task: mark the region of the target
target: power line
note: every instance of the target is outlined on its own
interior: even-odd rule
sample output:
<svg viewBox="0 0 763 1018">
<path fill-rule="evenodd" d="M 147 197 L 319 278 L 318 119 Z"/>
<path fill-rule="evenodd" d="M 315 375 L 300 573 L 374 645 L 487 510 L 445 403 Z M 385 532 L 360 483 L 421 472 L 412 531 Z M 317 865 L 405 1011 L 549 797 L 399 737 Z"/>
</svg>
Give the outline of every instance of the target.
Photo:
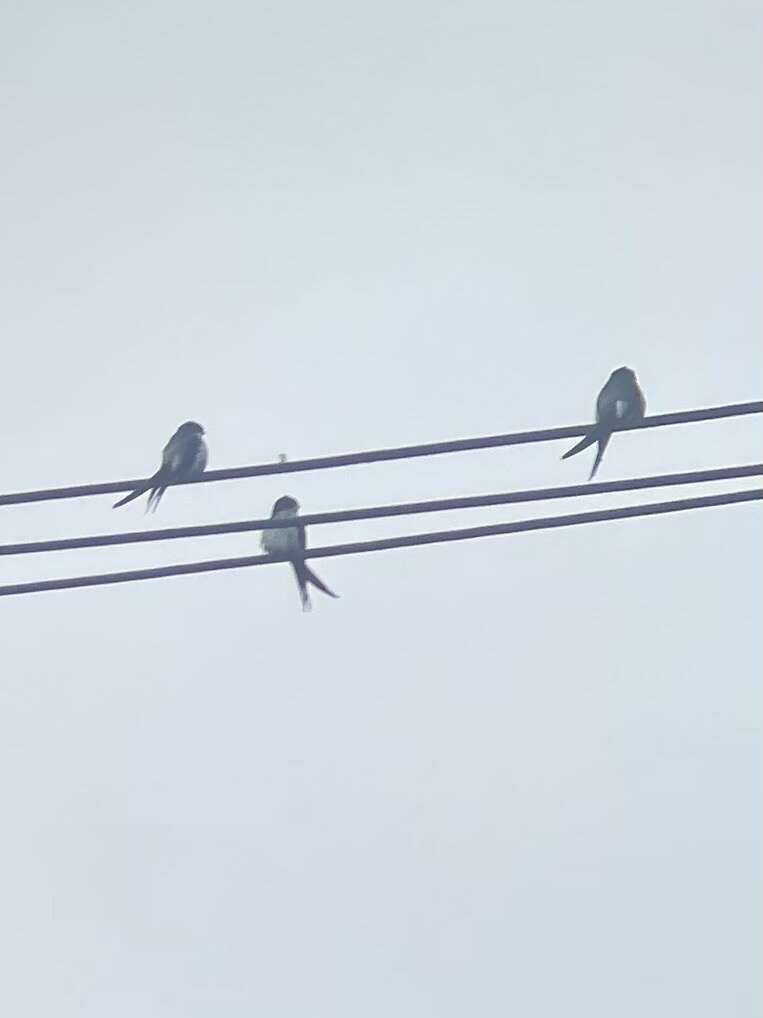
<svg viewBox="0 0 763 1018">
<path fill-rule="evenodd" d="M 194 484 L 261 476 L 309 471 L 376 462 L 398 460 L 474 450 L 542 442 L 580 437 L 590 431 L 591 423 L 587 424 L 398 447 L 329 456 L 208 471 L 199 477 L 178 483 Z M 146 482 L 146 478 L 11 493 L 0 496 L 0 506 L 117 493 L 130 490 Z M 644 429 L 763 413 L 763 400 L 715 407 L 650 416 L 635 424 L 627 425 L 620 430 Z"/>
<path fill-rule="evenodd" d="M 539 518 L 508 523 L 427 533 L 307 549 L 305 559 L 334 557 L 479 538 L 655 515 L 763 500 L 763 489 L 717 495 L 552 517 Z M 0 586 L 0 596 L 96 586 L 265 565 L 288 560 L 281 557 L 257 555 L 127 571 L 22 583 Z"/>
<path fill-rule="evenodd" d="M 403 503 L 304 515 L 299 518 L 304 525 L 316 525 L 492 506 L 532 502 L 695 483 L 736 479 L 763 475 L 763 463 L 742 466 L 660 475 L 606 482 L 600 482 L 472 496 Z M 283 527 L 283 522 L 268 518 L 154 530 L 0 545 L 0 556 L 5 556 L 110 546 L 258 531 Z"/>
</svg>

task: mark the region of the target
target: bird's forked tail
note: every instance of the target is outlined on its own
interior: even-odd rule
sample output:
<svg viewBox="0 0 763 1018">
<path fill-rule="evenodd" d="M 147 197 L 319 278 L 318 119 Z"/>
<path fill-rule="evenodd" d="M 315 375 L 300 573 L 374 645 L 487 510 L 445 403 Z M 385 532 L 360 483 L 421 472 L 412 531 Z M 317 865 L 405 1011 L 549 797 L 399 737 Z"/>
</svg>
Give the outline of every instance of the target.
<svg viewBox="0 0 763 1018">
<path fill-rule="evenodd" d="M 117 508 L 129 503 L 151 489 L 147 510 L 151 506 L 152 499 L 156 498 L 156 505 L 165 489 L 161 487 L 162 475 L 161 470 L 148 479 L 113 505 L 113 508 Z M 157 489 L 161 489 L 157 499 L 155 493 Z"/>
<path fill-rule="evenodd" d="M 311 584 L 324 593 L 333 598 L 338 598 L 339 596 L 326 586 L 320 578 L 306 564 L 303 560 L 293 560 L 292 564 L 298 584 L 303 611 L 311 611 L 311 602 L 308 589 L 308 584 Z"/>
<path fill-rule="evenodd" d="M 576 445 L 563 454 L 562 458 L 563 460 L 571 457 L 584 450 L 598 440 L 600 436 L 600 430 L 598 426 L 594 426 Z"/>
<path fill-rule="evenodd" d="M 589 476 L 589 480 L 592 480 L 596 474 L 611 436 L 611 432 L 605 431 L 599 436 L 597 453 Z"/>
</svg>

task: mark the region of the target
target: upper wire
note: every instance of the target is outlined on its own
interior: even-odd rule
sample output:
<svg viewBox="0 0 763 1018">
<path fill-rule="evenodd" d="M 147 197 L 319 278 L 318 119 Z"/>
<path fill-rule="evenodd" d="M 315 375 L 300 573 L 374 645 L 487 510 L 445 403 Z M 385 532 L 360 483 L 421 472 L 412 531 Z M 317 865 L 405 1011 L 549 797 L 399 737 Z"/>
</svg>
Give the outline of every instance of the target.
<svg viewBox="0 0 763 1018">
<path fill-rule="evenodd" d="M 224 480 L 327 469 L 353 465 L 404 459 L 573 438 L 587 434 L 592 426 L 588 424 L 568 426 L 365 451 L 299 460 L 293 460 L 207 471 L 196 477 L 173 483 L 182 484 L 209 483 Z M 763 413 L 763 401 L 754 401 L 650 416 L 638 422 L 623 426 L 620 430 L 638 430 Z M 146 482 L 145 478 L 10 493 L 0 496 L 0 506 L 118 493 L 133 489 Z"/>
</svg>

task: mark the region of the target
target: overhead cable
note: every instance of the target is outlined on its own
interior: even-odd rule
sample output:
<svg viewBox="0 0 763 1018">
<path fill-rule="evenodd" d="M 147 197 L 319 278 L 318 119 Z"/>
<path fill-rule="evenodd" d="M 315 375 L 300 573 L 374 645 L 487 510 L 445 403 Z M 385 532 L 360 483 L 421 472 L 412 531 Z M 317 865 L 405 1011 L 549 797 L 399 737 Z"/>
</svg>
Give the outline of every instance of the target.
<svg viewBox="0 0 763 1018">
<path fill-rule="evenodd" d="M 261 476 L 292 473 L 387 461 L 574 438 L 587 434 L 592 424 L 561 427 L 365 451 L 306 459 L 206 471 L 200 476 L 176 483 L 194 484 Z M 637 423 L 626 425 L 621 430 L 645 429 L 763 413 L 763 401 L 756 401 L 649 416 Z M 0 506 L 117 493 L 134 489 L 146 482 L 146 478 L 11 493 L 0 496 Z"/>
<path fill-rule="evenodd" d="M 303 515 L 298 518 L 302 524 L 311 526 L 344 522 L 541 501 L 679 485 L 763 476 L 763 463 L 740 466 L 660 475 L 606 482 L 591 482 L 582 484 L 376 506 Z M 8 544 L 0 545 L 0 556 L 18 555 L 212 536 L 277 529 L 283 526 L 283 521 L 267 518 L 162 529 Z"/>
<path fill-rule="evenodd" d="M 358 554 L 565 527 L 600 522 L 606 522 L 763 500 L 763 488 L 702 497 L 534 519 L 498 524 L 320 547 L 305 550 L 305 559 L 324 558 Z M 126 571 L 20 583 L 0 586 L 0 596 L 4 596 L 105 585 L 266 565 L 288 560 L 279 556 L 255 555 Z"/>
</svg>

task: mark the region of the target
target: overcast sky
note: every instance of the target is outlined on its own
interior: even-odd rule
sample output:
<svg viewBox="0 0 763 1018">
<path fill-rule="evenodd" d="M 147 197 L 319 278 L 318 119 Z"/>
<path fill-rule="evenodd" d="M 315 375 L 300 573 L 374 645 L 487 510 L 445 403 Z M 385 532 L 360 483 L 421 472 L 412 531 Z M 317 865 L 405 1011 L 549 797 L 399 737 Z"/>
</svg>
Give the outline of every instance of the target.
<svg viewBox="0 0 763 1018">
<path fill-rule="evenodd" d="M 588 1018 L 759 1018 L 761 927 L 761 509 L 752 505 L 320 562 L 315 567 L 342 600 L 315 595 L 313 614 L 303 615 L 288 566 L 4 599 L 0 732 L 2 1012 L 17 1018 L 245 1018 L 437 1018 L 584 1015 Z M 143 5 L 23 3 L 6 8 L 0 32 L 3 158 L 0 165 L 3 491 L 142 476 L 154 470 L 167 437 L 188 417 L 205 424 L 214 468 L 587 421 L 613 367 L 634 367 L 653 413 L 761 398 L 761 10 L 758 1 L 558 2 L 200 3 L 161 1 Z M 289 492 L 309 511 L 585 481 L 593 454 L 559 462 L 568 443 L 550 444 L 170 490 L 154 518 L 137 502 L 114 513 L 109 496 L 2 509 L 2 542 L 258 517 Z M 600 479 L 755 462 L 762 457 L 758 417 L 614 436 Z M 2 583 L 257 552 L 258 534 L 2 560 Z M 683 490 L 312 529 L 314 545 L 700 493 Z"/>
</svg>

